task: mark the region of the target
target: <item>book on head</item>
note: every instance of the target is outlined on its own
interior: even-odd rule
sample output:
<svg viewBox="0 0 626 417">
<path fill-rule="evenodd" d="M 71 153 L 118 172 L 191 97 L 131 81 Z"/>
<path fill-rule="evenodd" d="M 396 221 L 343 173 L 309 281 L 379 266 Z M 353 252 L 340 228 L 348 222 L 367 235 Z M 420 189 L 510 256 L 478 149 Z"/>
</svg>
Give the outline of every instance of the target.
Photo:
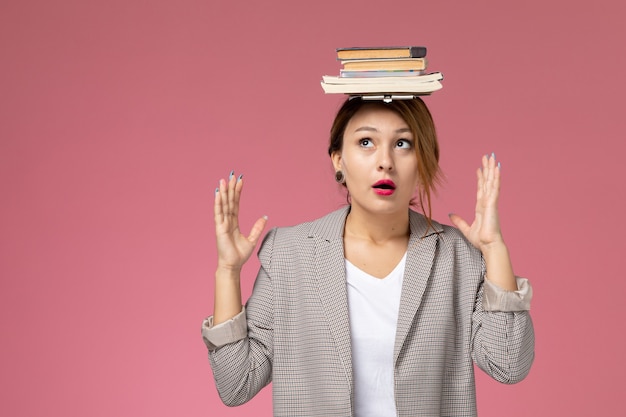
<svg viewBox="0 0 626 417">
<path fill-rule="evenodd" d="M 412 99 L 417 96 L 428 95 L 442 88 L 443 75 L 439 72 L 426 73 L 427 64 L 425 47 L 383 47 L 379 48 L 337 48 L 338 58 L 343 66 L 338 76 L 325 75 L 320 83 L 326 94 L 340 93 L 369 100 L 381 100 L 388 103 L 394 100 Z"/>
<path fill-rule="evenodd" d="M 368 71 L 377 70 L 409 70 L 418 71 L 425 70 L 427 66 L 426 58 L 410 58 L 406 59 L 382 59 L 343 61 L 343 69 L 349 71 L 370 70 Z"/>
<path fill-rule="evenodd" d="M 429 94 L 442 88 L 441 82 L 437 80 L 426 82 L 403 82 L 397 81 L 388 83 L 388 79 L 384 79 L 377 83 L 365 83 L 333 84 L 322 81 L 321 85 L 325 93 L 330 94 L 334 93 L 353 94 L 383 94 L 387 95 L 398 94 L 404 94 L 409 93 L 418 95 L 425 94 Z"/>
<path fill-rule="evenodd" d="M 389 77 L 393 77 L 416 76 L 425 74 L 425 70 L 416 71 L 410 70 L 364 70 L 358 71 L 340 70 L 340 77 L 345 78 L 366 78 Z"/>
<path fill-rule="evenodd" d="M 434 81 L 439 81 L 443 80 L 443 75 L 440 71 L 427 74 L 419 75 L 418 74 L 402 76 L 376 77 L 365 77 L 361 78 L 324 75 L 322 78 L 324 83 L 329 84 L 355 84 L 359 85 L 368 84 L 386 84 L 393 83 L 397 84 L 399 83 L 404 85 L 418 83 L 424 83 Z"/>
<path fill-rule="evenodd" d="M 417 95 L 422 95 L 429 94 L 442 88 L 442 84 L 438 81 L 434 81 L 427 83 L 419 83 L 405 86 L 394 84 L 363 84 L 359 85 L 355 84 L 328 84 L 322 83 L 322 86 L 326 94 L 333 94 L 340 93 L 353 95 L 374 94 L 382 94 L 386 95 L 405 94 L 409 93 Z"/>
<path fill-rule="evenodd" d="M 359 47 L 337 48 L 337 60 L 374 59 L 401 58 L 422 58 L 426 56 L 427 48 L 423 46 L 393 46 L 389 47 Z"/>
</svg>

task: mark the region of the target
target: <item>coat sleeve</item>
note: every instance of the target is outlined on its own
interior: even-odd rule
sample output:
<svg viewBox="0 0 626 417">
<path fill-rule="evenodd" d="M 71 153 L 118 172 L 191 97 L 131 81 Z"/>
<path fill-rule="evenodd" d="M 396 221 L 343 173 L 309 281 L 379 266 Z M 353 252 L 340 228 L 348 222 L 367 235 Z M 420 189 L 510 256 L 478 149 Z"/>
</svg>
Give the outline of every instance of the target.
<svg viewBox="0 0 626 417">
<path fill-rule="evenodd" d="M 273 293 L 271 279 L 268 272 L 270 268 L 273 244 L 276 230 L 272 230 L 266 235 L 259 252 L 259 257 L 261 264 L 254 286 L 253 292 L 244 309 L 247 331 L 241 331 L 243 320 L 234 319 L 224 324 L 231 327 L 227 329 L 214 329 L 219 331 L 225 344 L 218 346 L 211 339 L 211 329 L 207 329 L 210 323 L 210 318 L 203 323 L 203 334 L 205 343 L 209 349 L 209 358 L 217 389 L 221 399 L 227 406 L 236 406 L 247 402 L 271 381 L 273 356 Z M 223 334 L 232 335 L 230 340 L 224 340 Z"/>
<path fill-rule="evenodd" d="M 517 383 L 526 377 L 529 372 L 534 359 L 534 330 L 529 311 L 532 294 L 532 290 L 528 281 L 522 278 L 517 278 L 519 291 L 512 292 L 501 289 L 486 280 L 480 284 L 477 294 L 472 319 L 472 357 L 476 364 L 484 371 L 498 381 L 508 384 Z"/>
</svg>

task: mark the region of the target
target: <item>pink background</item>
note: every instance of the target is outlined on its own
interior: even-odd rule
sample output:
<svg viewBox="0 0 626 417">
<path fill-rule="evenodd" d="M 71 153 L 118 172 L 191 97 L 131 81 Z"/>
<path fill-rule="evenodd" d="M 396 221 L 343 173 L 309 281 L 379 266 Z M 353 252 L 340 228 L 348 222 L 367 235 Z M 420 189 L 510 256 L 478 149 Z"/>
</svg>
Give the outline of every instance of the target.
<svg viewBox="0 0 626 417">
<path fill-rule="evenodd" d="M 517 386 L 503 386 L 479 373 L 477 386 L 480 416 L 583 416 L 623 414 L 626 339 L 624 335 L 624 186 L 626 58 L 624 51 L 626 8 L 624 1 L 390 1 L 142 1 L 22 0 L 0 4 L 0 350 L 0 416 L 271 416 L 271 391 L 267 389 L 246 405 L 231 410 L 219 403 L 200 333 L 200 320 L 211 312 L 215 255 L 212 219 L 212 194 L 218 180 L 233 169 L 246 175 L 241 221 L 247 229 L 258 216 L 269 214 L 269 227 L 288 225 L 315 218 L 342 205 L 344 196 L 332 180 L 332 168 L 326 154 L 327 131 L 342 96 L 324 96 L 319 83 L 322 74 L 338 74 L 335 47 L 362 45 L 423 44 L 429 47 L 430 69 L 445 72 L 444 90 L 426 99 L 438 124 L 447 181 L 435 202 L 435 217 L 445 222 L 451 210 L 471 217 L 474 201 L 474 172 L 481 154 L 495 151 L 503 164 L 502 221 L 517 273 L 532 278 L 536 295 L 532 310 L 537 336 L 535 365 L 528 378 Z M 256 258 L 245 269 L 244 292 L 248 297 L 258 265 Z"/>
</svg>

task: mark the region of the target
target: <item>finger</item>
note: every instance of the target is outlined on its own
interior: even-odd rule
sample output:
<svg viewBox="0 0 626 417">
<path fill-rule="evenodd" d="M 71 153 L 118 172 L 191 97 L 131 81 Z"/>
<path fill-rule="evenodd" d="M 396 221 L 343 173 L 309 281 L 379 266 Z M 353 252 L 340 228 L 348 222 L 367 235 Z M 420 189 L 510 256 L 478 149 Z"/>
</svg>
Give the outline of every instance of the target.
<svg viewBox="0 0 626 417">
<path fill-rule="evenodd" d="M 485 173 L 485 191 L 487 196 L 490 196 L 493 190 L 494 175 L 495 167 L 495 155 L 496 154 L 492 153 L 488 160 L 488 161 Z"/>
<path fill-rule="evenodd" d="M 240 205 L 240 199 L 243 186 L 243 176 L 242 174 L 237 177 L 235 184 L 234 193 L 234 215 L 238 218 L 239 209 Z"/>
<path fill-rule="evenodd" d="M 234 176 L 234 170 L 230 172 L 228 182 L 227 184 L 229 192 L 228 197 L 228 203 L 230 219 L 235 230 L 238 226 L 238 203 L 235 202 L 236 198 L 235 199 L 236 193 L 235 189 L 236 187 L 236 179 Z"/>
<path fill-rule="evenodd" d="M 214 219 L 216 226 L 221 224 L 223 221 L 223 214 L 221 202 L 221 194 L 220 192 L 219 187 L 215 189 L 214 200 Z"/>
<path fill-rule="evenodd" d="M 501 166 L 500 162 L 498 162 L 494 170 L 494 186 L 495 190 L 499 193 L 500 187 L 501 181 L 500 183 L 501 170 Z"/>
<path fill-rule="evenodd" d="M 229 209 L 232 209 L 234 202 L 235 188 L 235 184 L 233 180 L 234 176 L 234 170 L 229 173 L 229 176 L 226 184 L 228 189 L 228 201 Z"/>
<path fill-rule="evenodd" d="M 500 186 L 500 163 L 496 159 L 494 154 L 490 162 L 490 172 L 488 182 L 488 190 L 489 196 L 491 201 L 497 202 L 499 194 Z"/>
<path fill-rule="evenodd" d="M 253 226 L 249 235 L 247 239 L 255 246 L 264 229 L 266 225 L 267 221 L 267 216 L 263 216 L 263 217 L 257 220 Z"/>
<path fill-rule="evenodd" d="M 225 222 L 230 220 L 230 209 L 228 204 L 228 200 L 229 196 L 227 184 L 225 180 L 221 178 L 219 187 L 220 191 L 220 204 L 221 202 L 223 221 Z"/>
<path fill-rule="evenodd" d="M 500 170 L 501 166 L 500 162 L 494 159 L 493 176 L 494 186 L 496 190 L 499 190 L 500 180 Z"/>
<path fill-rule="evenodd" d="M 449 217 L 454 226 L 458 228 L 463 234 L 467 236 L 467 233 L 468 235 L 470 229 L 470 225 L 462 218 L 458 215 L 450 212 Z"/>
<path fill-rule="evenodd" d="M 477 201 L 480 201 L 483 195 L 484 191 L 484 169 L 482 168 L 478 168 L 476 172 L 477 180 Z"/>
<path fill-rule="evenodd" d="M 489 166 L 491 155 L 489 154 L 485 154 L 481 160 L 482 166 L 483 171 L 487 172 Z"/>
</svg>

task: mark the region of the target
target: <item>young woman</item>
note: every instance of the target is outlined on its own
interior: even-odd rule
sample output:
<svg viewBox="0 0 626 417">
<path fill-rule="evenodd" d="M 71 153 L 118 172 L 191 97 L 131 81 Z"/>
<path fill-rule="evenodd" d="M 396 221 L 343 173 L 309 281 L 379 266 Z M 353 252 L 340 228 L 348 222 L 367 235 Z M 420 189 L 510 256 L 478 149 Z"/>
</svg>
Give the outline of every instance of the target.
<svg viewBox="0 0 626 417">
<path fill-rule="evenodd" d="M 493 154 L 482 158 L 482 167 L 477 171 L 478 185 L 475 220 L 470 224 L 454 214 L 449 218 L 456 228 L 437 223 L 430 218 L 430 195 L 439 177 L 439 150 L 432 116 L 421 99 L 370 102 L 355 98 L 346 100 L 332 125 L 329 151 L 338 181 L 347 188 L 350 205 L 317 220 L 291 227 L 272 229 L 266 236 L 259 252 L 261 266 L 251 298 L 243 308 L 239 284 L 241 268 L 250 256 L 265 226 L 265 218 L 258 219 L 247 238 L 238 227 L 239 200 L 243 185 L 242 177 L 221 180 L 215 195 L 215 219 L 218 255 L 214 315 L 204 321 L 202 330 L 219 394 L 227 405 L 237 405 L 247 401 L 273 380 L 274 416 L 476 416 L 473 362 L 498 381 L 515 384 L 527 375 L 534 357 L 534 332 L 528 311 L 532 292 L 527 280 L 515 276 L 499 225 L 497 206 L 501 172 Z M 415 202 L 424 214 L 411 210 Z"/>
</svg>

